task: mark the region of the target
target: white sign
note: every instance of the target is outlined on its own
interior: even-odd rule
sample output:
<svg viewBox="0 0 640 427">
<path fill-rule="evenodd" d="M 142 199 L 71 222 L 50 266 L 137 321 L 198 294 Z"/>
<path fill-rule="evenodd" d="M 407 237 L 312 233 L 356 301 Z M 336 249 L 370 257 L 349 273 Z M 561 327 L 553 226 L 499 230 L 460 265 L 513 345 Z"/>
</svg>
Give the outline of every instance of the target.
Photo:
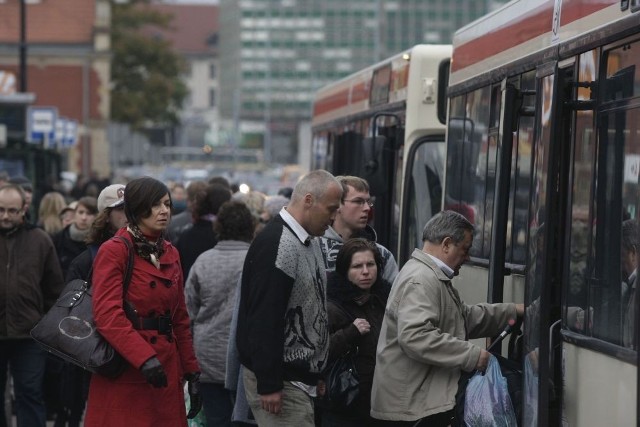
<svg viewBox="0 0 640 427">
<path fill-rule="evenodd" d="M 45 141 L 51 141 L 55 140 L 55 128 L 58 115 L 58 110 L 54 107 L 27 107 L 27 141 L 31 143 L 37 143 Z"/>
<path fill-rule="evenodd" d="M 0 70 L 0 94 L 6 95 L 10 95 L 16 93 L 16 78 L 14 74 L 9 72 Z"/>
<path fill-rule="evenodd" d="M 56 146 L 61 146 L 64 142 L 66 128 L 68 119 L 60 117 L 56 120 L 55 129 L 55 136 L 54 141 L 50 141 L 50 147 L 52 148 Z"/>
<path fill-rule="evenodd" d="M 638 184 L 640 175 L 640 155 L 634 154 L 625 154 L 624 169 L 624 182 Z"/>
<path fill-rule="evenodd" d="M 551 43 L 554 44 L 558 41 L 560 37 L 559 32 L 560 34 L 561 18 L 562 4 L 562 0 L 555 0 L 552 21 L 552 28 Z"/>
<path fill-rule="evenodd" d="M 66 123 L 63 141 L 63 146 L 72 146 L 76 144 L 77 140 L 78 124 L 76 120 L 67 120 Z"/>
</svg>

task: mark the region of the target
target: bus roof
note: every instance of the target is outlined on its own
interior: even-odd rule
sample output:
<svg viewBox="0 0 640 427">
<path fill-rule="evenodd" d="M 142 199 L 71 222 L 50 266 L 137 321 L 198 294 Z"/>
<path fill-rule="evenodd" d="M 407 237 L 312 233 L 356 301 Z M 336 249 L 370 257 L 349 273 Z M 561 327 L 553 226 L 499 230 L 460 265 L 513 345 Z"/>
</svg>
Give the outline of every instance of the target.
<svg viewBox="0 0 640 427">
<path fill-rule="evenodd" d="M 630 15 L 629 11 L 620 11 L 620 0 L 513 0 L 492 13 L 469 24 L 456 32 L 453 39 L 453 53 L 449 85 L 453 86 L 483 74 L 519 61 L 527 57 L 594 31 L 603 26 Z"/>
<path fill-rule="evenodd" d="M 337 119 L 350 116 L 367 111 L 378 105 L 384 105 L 393 104 L 407 99 L 407 88 L 411 63 L 420 62 L 425 58 L 439 61 L 450 56 L 451 45 L 417 45 L 412 48 L 395 55 L 328 85 L 318 90 L 314 99 L 312 126 L 318 126 Z M 379 77 L 386 82 L 385 90 L 388 90 L 388 96 L 383 99 L 373 100 L 376 105 L 372 105 L 372 84 L 376 73 L 380 73 Z"/>
</svg>

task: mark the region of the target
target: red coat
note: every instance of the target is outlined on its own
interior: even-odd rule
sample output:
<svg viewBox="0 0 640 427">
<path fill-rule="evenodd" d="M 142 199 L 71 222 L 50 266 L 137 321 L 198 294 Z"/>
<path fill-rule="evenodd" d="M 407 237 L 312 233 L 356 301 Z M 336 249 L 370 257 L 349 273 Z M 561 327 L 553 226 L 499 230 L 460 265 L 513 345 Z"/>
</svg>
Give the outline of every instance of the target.
<svg viewBox="0 0 640 427">
<path fill-rule="evenodd" d="M 137 427 L 152 426 L 178 427 L 187 425 L 182 380 L 184 373 L 200 371 L 194 354 L 189 319 L 185 305 L 182 273 L 177 250 L 169 243 L 165 241 L 165 251 L 160 259 L 161 269 L 135 254 L 134 267 L 127 297 L 141 317 L 150 317 L 154 314 L 163 314 L 170 309 L 173 326 L 173 340 L 152 330 L 135 330 L 123 311 L 122 285 L 128 254 L 126 245 L 120 240 L 110 240 L 101 245 L 94 263 L 93 278 L 93 307 L 97 329 L 131 365 L 119 378 L 113 380 L 97 375 L 92 375 L 85 423 L 85 427 L 106 426 L 120 427 L 127 426 Z M 158 356 L 168 377 L 168 388 L 154 388 L 146 382 L 139 370 L 142 364 L 153 356 Z M 131 236 L 124 228 L 116 234 L 131 240 Z"/>
</svg>

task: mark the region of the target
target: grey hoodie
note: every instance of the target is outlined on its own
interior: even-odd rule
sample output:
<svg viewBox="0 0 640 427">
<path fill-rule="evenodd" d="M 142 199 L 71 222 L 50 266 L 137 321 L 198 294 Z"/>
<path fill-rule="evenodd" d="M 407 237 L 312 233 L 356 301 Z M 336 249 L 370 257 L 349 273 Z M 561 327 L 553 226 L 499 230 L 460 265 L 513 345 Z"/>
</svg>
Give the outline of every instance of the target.
<svg viewBox="0 0 640 427">
<path fill-rule="evenodd" d="M 329 272 L 335 271 L 335 264 L 337 255 L 344 242 L 343 238 L 330 226 L 325 233 L 320 239 L 320 244 L 325 264 L 326 271 Z M 398 272 L 398 266 L 392 253 L 387 248 L 375 242 L 381 254 L 383 261 L 383 271 L 382 276 L 384 280 L 392 284 Z M 368 224 L 363 232 L 353 237 L 363 237 L 374 242 L 376 241 L 376 233 Z"/>
</svg>

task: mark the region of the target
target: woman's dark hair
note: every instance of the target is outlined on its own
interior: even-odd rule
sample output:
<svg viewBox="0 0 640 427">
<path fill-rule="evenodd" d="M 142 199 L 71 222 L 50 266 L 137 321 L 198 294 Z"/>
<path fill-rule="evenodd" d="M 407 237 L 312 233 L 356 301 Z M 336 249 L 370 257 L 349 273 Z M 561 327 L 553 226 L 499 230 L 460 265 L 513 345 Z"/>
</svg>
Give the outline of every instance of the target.
<svg viewBox="0 0 640 427">
<path fill-rule="evenodd" d="M 348 239 L 340 249 L 337 255 L 336 260 L 335 271 L 343 277 L 348 277 L 348 273 L 353 255 L 358 252 L 369 251 L 373 253 L 375 262 L 377 266 L 378 278 L 382 276 L 383 261 L 382 257 L 375 243 L 363 238 L 351 238 L 353 239 Z"/>
<path fill-rule="evenodd" d="M 169 195 L 169 199 L 172 206 L 170 191 L 167 186 L 162 182 L 150 177 L 142 177 L 133 180 L 128 183 L 125 188 L 124 197 L 125 214 L 129 223 L 138 225 L 140 220 L 151 216 L 152 207 L 160 201 L 165 195 Z"/>
<path fill-rule="evenodd" d="M 196 197 L 193 209 L 196 218 L 209 214 L 217 215 L 222 204 L 231 199 L 231 193 L 228 187 L 226 187 L 220 184 L 210 184 L 202 191 L 196 194 Z"/>
<path fill-rule="evenodd" d="M 84 243 L 91 244 L 100 245 L 115 235 L 116 230 L 114 230 L 112 225 L 109 221 L 110 213 L 112 210 L 122 208 L 122 206 L 114 208 L 106 208 L 97 215 L 92 224 Z"/>
<path fill-rule="evenodd" d="M 95 197 L 89 196 L 85 196 L 80 198 L 77 202 L 77 206 L 80 205 L 84 206 L 89 212 L 92 215 L 97 215 L 98 213 L 97 204 L 97 200 Z"/>
<path fill-rule="evenodd" d="M 248 207 L 243 202 L 231 200 L 223 203 L 218 212 L 217 218 L 214 224 L 214 230 L 218 235 L 218 240 L 235 240 L 251 242 L 254 236 L 255 224 L 255 220 Z"/>
</svg>

